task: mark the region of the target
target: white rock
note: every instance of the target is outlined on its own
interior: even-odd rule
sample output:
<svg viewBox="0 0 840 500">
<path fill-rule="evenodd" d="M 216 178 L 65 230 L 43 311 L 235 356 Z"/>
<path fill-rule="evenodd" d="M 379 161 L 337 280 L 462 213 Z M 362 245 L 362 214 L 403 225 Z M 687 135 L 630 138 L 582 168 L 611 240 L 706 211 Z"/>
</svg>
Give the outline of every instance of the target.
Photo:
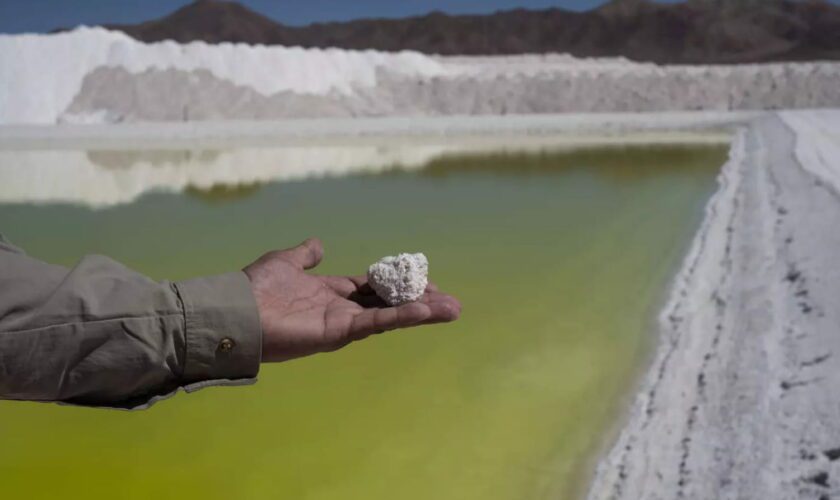
<svg viewBox="0 0 840 500">
<path fill-rule="evenodd" d="M 381 298 L 389 305 L 394 306 L 416 301 L 422 296 L 428 283 L 428 260 L 423 253 L 410 254 L 402 253 L 396 256 L 385 257 L 370 266 L 367 274 L 369 284 L 377 294 Z"/>
</svg>

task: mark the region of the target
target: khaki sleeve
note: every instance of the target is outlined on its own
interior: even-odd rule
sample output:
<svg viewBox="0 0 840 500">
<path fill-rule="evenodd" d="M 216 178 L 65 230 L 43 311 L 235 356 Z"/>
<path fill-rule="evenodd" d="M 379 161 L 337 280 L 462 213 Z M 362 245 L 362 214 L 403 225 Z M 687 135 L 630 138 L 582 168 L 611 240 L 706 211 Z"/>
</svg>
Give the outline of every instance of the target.
<svg viewBox="0 0 840 500">
<path fill-rule="evenodd" d="M 87 256 L 71 269 L 48 264 L 29 257 L 0 237 L 0 399 L 59 402 L 126 409 L 142 409 L 183 389 L 189 392 L 213 385 L 241 385 L 253 383 L 259 369 L 262 339 L 259 317 L 248 279 L 242 271 L 180 282 L 155 282 L 104 256 Z"/>
</svg>

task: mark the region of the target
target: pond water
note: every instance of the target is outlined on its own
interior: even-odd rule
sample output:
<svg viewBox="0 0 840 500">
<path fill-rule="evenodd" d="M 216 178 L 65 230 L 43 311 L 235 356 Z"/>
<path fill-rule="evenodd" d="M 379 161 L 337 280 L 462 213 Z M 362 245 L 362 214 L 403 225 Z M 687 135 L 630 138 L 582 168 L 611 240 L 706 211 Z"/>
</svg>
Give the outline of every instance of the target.
<svg viewBox="0 0 840 500">
<path fill-rule="evenodd" d="M 316 158 L 289 151 L 0 151 L 0 232 L 36 257 L 70 266 L 85 253 L 104 253 L 157 279 L 177 279 L 238 269 L 268 249 L 290 246 L 309 236 L 320 236 L 327 249 L 321 272 L 357 274 L 380 256 L 400 251 L 424 251 L 430 258 L 432 279 L 463 302 L 463 318 L 454 324 L 378 336 L 339 352 L 263 367 L 257 386 L 210 389 L 168 400 L 145 412 L 124 413 L 35 403 L 0 402 L 0 494 L 3 498 L 402 499 L 513 499 L 572 498 L 584 489 L 594 458 L 620 411 L 652 341 L 655 314 L 696 228 L 727 152 L 725 146 L 640 146 L 566 150 L 456 152 L 425 149 L 408 160 L 387 155 L 387 149 L 324 154 Z M 311 178 L 308 172 L 343 174 Z"/>
</svg>

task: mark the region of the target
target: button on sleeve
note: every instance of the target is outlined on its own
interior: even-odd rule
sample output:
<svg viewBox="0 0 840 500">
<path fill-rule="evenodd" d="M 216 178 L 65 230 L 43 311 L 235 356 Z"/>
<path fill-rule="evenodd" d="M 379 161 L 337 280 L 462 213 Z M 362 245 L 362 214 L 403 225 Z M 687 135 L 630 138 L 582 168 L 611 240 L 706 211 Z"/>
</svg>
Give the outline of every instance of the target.
<svg viewBox="0 0 840 500">
<path fill-rule="evenodd" d="M 231 380 L 254 378 L 258 374 L 261 357 L 262 334 L 257 306 L 247 276 L 240 272 L 174 283 L 183 303 L 185 320 L 186 346 L 183 380 L 186 384 L 194 384 L 198 387 L 213 385 L 212 381 L 219 381 L 219 385 Z"/>
</svg>

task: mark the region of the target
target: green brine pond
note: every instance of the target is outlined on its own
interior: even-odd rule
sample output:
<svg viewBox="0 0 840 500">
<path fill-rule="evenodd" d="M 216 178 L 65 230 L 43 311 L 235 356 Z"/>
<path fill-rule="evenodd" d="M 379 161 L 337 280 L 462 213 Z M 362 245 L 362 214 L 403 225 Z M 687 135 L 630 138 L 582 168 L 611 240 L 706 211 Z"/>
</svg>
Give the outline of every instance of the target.
<svg viewBox="0 0 840 500">
<path fill-rule="evenodd" d="M 0 233 L 38 258 L 71 267 L 84 253 L 104 253 L 154 278 L 173 280 L 237 270 L 267 250 L 291 246 L 310 235 L 322 238 L 327 252 L 319 273 L 360 274 L 378 257 L 402 251 L 423 251 L 429 256 L 432 281 L 461 299 L 464 313 L 457 323 L 377 336 L 338 352 L 263 367 L 258 384 L 249 387 L 209 389 L 167 400 L 144 412 L 120 412 L 34 403 L 0 402 L 0 498 L 123 498 L 415 500 L 570 499 L 584 494 L 597 456 L 610 442 L 655 339 L 655 318 L 701 218 L 728 148 L 722 145 L 463 151 L 429 148 L 395 155 L 387 149 L 279 150 L 195 151 L 0 151 Z"/>
</svg>

